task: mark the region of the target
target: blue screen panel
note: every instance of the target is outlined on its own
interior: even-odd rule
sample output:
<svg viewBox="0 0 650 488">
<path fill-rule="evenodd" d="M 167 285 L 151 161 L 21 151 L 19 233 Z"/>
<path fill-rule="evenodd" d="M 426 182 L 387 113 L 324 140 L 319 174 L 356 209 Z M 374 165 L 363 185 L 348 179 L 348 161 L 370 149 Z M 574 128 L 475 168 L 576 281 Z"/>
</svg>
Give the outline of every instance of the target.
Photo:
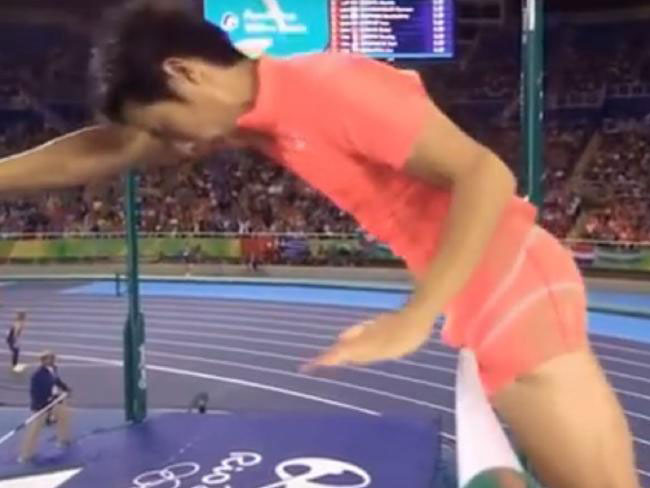
<svg viewBox="0 0 650 488">
<path fill-rule="evenodd" d="M 314 52 L 322 52 L 328 48 L 330 39 L 328 0 L 205 0 L 204 13 L 207 20 L 217 25 L 226 31 L 233 42 L 243 51 L 254 54 L 264 52 L 272 56 L 283 57 Z"/>
</svg>

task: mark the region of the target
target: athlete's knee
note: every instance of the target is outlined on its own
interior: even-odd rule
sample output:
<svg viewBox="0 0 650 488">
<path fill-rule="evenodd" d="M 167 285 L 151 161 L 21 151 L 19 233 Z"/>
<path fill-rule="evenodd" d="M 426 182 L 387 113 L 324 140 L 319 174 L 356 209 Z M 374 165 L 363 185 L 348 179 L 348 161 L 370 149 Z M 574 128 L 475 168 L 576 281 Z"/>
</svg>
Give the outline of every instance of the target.
<svg viewBox="0 0 650 488">
<path fill-rule="evenodd" d="M 544 480 L 549 486 L 575 488 L 638 488 L 634 456 L 633 439 L 622 408 L 594 354 L 587 346 L 548 361 L 502 390 L 493 399 L 494 406 L 508 419 L 515 421 L 514 429 L 527 449 L 543 464 Z M 548 406 L 534 409 L 537 415 L 552 416 L 552 424 L 548 424 L 548 429 L 562 429 L 562 434 L 555 433 L 548 436 L 545 441 L 553 443 L 562 438 L 564 446 L 543 446 L 544 440 L 530 435 L 529 431 L 544 436 L 545 432 L 530 428 L 528 422 L 534 421 L 533 416 L 523 414 L 520 408 L 527 408 L 540 402 Z"/>
</svg>

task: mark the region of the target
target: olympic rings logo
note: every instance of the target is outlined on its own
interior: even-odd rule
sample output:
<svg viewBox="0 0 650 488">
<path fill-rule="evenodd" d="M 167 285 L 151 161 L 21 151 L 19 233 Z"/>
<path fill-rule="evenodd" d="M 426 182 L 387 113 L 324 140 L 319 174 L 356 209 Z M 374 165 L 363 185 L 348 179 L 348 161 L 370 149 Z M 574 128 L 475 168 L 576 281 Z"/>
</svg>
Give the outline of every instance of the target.
<svg viewBox="0 0 650 488">
<path fill-rule="evenodd" d="M 180 488 L 182 484 L 182 480 L 196 475 L 200 471 L 200 467 L 197 463 L 187 462 L 170 465 L 160 470 L 151 471 L 143 473 L 136 477 L 133 481 L 134 488 Z"/>
<path fill-rule="evenodd" d="M 280 481 L 265 485 L 258 488 L 365 488 L 371 485 L 371 477 L 366 471 L 355 465 L 338 460 L 323 458 L 297 458 L 284 461 L 276 466 L 275 472 Z M 198 474 L 201 468 L 197 463 L 189 462 L 184 462 L 168 466 L 160 470 L 156 470 L 143 473 L 133 480 L 133 488 L 182 488 L 183 480 L 190 478 Z M 222 462 L 220 466 L 213 468 L 212 473 L 202 477 L 201 483 L 192 488 L 206 488 L 210 486 L 222 486 L 226 488 L 230 488 L 231 473 L 237 473 L 243 471 L 246 467 L 255 466 L 261 462 L 262 457 L 255 453 L 232 453 L 230 457 Z M 339 484 L 328 484 L 336 482 L 336 477 L 345 476 L 345 482 L 339 477 Z M 331 480 L 326 484 L 319 481 L 327 477 Z M 347 484 L 340 484 L 341 481 Z"/>
</svg>

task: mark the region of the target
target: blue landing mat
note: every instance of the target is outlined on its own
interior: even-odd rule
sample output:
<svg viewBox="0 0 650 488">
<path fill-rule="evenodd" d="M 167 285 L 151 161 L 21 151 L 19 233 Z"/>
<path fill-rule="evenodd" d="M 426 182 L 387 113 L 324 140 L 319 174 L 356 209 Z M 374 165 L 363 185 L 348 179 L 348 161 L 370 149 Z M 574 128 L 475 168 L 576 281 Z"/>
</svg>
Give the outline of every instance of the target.
<svg viewBox="0 0 650 488">
<path fill-rule="evenodd" d="M 141 425 L 123 428 L 82 439 L 66 453 L 50 450 L 33 465 L 18 467 L 11 462 L 14 445 L 0 452 L 0 474 L 14 478 L 78 466 L 83 469 L 59 488 L 106 488 L 137 486 L 193 487 L 198 486 L 229 486 L 233 488 L 278 488 L 316 486 L 359 488 L 394 488 L 400 486 L 412 488 L 431 488 L 440 452 L 439 419 L 423 419 L 384 417 L 262 414 L 256 415 L 203 416 L 194 414 L 170 414 L 154 418 Z"/>
</svg>

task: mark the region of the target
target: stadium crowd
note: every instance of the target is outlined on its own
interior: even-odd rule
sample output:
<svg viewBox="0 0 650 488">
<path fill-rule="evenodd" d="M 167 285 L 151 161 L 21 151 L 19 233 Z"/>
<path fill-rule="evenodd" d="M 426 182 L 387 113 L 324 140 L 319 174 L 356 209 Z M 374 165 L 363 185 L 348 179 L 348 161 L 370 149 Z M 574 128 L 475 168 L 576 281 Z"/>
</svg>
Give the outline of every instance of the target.
<svg viewBox="0 0 650 488">
<path fill-rule="evenodd" d="M 152 233 L 274 232 L 325 233 L 354 233 L 360 231 L 351 218 L 265 156 L 251 151 L 233 150 L 220 153 L 198 165 L 154 170 L 141 175 L 141 230 Z M 540 214 L 543 224 L 558 236 L 621 241 L 650 241 L 650 155 L 647 130 L 630 130 L 615 134 L 604 133 L 600 113 L 605 100 L 588 99 L 594 109 L 576 115 L 569 110 L 552 114 L 546 122 L 545 141 L 544 204 Z M 40 62 L 0 52 L 0 156 L 25 149 L 90 121 L 81 91 L 87 54 L 75 37 L 75 48 L 70 49 L 66 36 L 58 36 Z M 510 49 L 505 61 L 490 65 L 485 50 L 499 50 L 512 45 L 516 31 L 490 28 L 467 60 L 427 69 L 423 76 L 428 87 L 467 131 L 493 148 L 520 174 L 521 149 L 518 125 L 518 63 L 516 50 Z M 120 178 L 113 181 L 62 192 L 7 198 L 0 202 L 0 233 L 120 233 L 124 227 L 123 199 Z M 588 31 L 565 28 L 555 37 L 568 44 L 559 61 L 549 63 L 548 84 L 551 95 L 589 95 L 619 83 L 640 83 L 648 78 L 648 61 L 633 46 L 650 45 L 648 30 L 634 29 L 625 42 L 608 44 L 609 58 L 590 48 Z M 594 188 L 600 197 L 593 201 Z M 588 144 L 598 137 L 598 144 Z"/>
<path fill-rule="evenodd" d="M 607 203 L 601 208 L 589 212 L 582 236 L 594 239 L 633 242 L 650 242 L 650 131 L 640 130 L 608 135 L 603 138 L 600 150 L 583 176 L 587 182 L 605 193 Z"/>
</svg>

